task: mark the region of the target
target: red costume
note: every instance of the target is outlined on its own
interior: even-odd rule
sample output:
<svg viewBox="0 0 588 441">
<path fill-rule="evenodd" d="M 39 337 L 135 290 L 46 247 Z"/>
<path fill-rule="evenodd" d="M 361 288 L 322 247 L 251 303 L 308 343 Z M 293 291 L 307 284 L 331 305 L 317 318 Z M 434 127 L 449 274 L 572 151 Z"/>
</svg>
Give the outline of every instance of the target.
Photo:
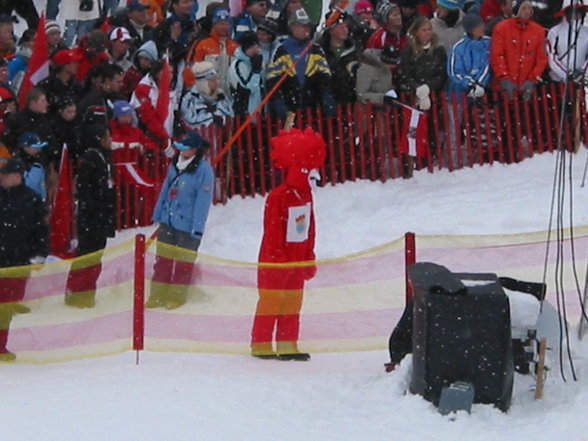
<svg viewBox="0 0 588 441">
<path fill-rule="evenodd" d="M 292 129 L 288 131 L 282 131 L 270 141 L 273 149 L 271 155 L 276 167 L 287 169 L 285 182 L 271 191 L 266 200 L 264 216 L 264 232 L 259 254 L 258 284 L 259 296 L 252 332 L 251 354 L 265 358 L 283 357 L 287 359 L 308 359 L 308 354 L 299 354 L 297 346 L 299 331 L 299 314 L 302 304 L 304 282 L 312 278 L 316 271 L 314 263 L 315 224 L 313 208 L 313 199 L 309 179 L 309 172 L 323 164 L 326 153 L 324 139 L 310 129 L 303 131 Z M 274 331 L 277 344 L 277 354 L 273 351 L 272 344 Z M 307 262 L 307 265 L 289 265 L 293 262 Z M 298 354 L 307 358 L 297 358 Z"/>
</svg>

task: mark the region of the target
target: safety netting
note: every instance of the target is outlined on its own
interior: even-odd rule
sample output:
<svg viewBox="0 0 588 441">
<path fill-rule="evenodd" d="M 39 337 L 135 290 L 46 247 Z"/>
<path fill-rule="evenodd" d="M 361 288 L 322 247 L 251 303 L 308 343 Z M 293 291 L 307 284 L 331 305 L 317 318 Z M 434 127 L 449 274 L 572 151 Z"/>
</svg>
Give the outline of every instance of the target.
<svg viewBox="0 0 588 441">
<path fill-rule="evenodd" d="M 94 253 L 74 259 L 58 261 L 44 264 L 0 269 L 0 351 L 16 354 L 16 361 L 35 363 L 51 362 L 114 354 L 132 349 L 133 306 L 134 239 L 108 248 L 102 253 Z M 77 279 L 80 286 L 98 272 L 95 295 L 87 291 L 79 293 L 86 302 L 71 306 L 66 304 L 66 289 L 68 285 L 68 277 Z"/>
<path fill-rule="evenodd" d="M 277 315 L 276 321 L 294 319 L 297 350 L 311 353 L 386 349 L 391 332 L 405 306 L 405 239 L 400 239 L 371 249 L 337 258 L 275 266 L 272 270 L 284 273 L 284 279 L 312 267 L 313 277 L 304 282 L 301 289 L 270 291 L 269 297 L 258 287 L 258 273 L 264 269 L 254 262 L 236 261 L 188 251 L 149 240 L 143 253 L 137 252 L 135 239 L 109 247 L 102 253 L 35 266 L 0 269 L 0 337 L 4 338 L 5 352 L 15 354 L 15 362 L 40 363 L 107 355 L 134 349 L 165 351 L 246 354 L 251 352 L 254 322 L 267 323 L 266 316 Z M 577 320 L 581 315 L 580 295 L 585 283 L 588 248 L 588 227 L 575 228 L 573 238 L 569 231 L 547 248 L 545 232 L 510 235 L 473 236 L 416 236 L 416 261 L 428 261 L 443 265 L 454 272 L 492 273 L 521 280 L 542 282 L 546 260 L 547 299 L 555 305 L 563 299 L 569 320 Z M 81 281 L 98 273 L 96 289 L 66 294 L 74 272 Z M 272 310 L 275 300 L 286 306 Z M 270 330 L 273 339 L 279 339 L 278 330 Z M 21 298 L 13 293 L 24 292 Z"/>
</svg>

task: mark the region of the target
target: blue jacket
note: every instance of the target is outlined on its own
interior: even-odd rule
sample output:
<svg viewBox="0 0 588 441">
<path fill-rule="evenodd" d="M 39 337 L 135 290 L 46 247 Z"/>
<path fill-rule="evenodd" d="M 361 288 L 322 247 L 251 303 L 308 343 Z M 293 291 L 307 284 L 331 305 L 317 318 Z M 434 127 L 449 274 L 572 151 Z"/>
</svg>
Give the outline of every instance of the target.
<svg viewBox="0 0 588 441">
<path fill-rule="evenodd" d="M 46 201 L 47 195 L 45 180 L 45 172 L 43 166 L 39 163 L 35 161 L 30 167 L 24 174 L 24 179 L 25 185 L 33 190 L 40 196 L 43 201 Z"/>
<path fill-rule="evenodd" d="M 478 40 L 474 40 L 470 36 L 466 35 L 455 44 L 451 50 L 447 65 L 447 72 L 449 77 L 448 88 L 448 92 L 468 92 L 469 88 L 476 83 L 484 87 L 488 86 L 490 79 L 490 37 L 484 36 Z"/>
<path fill-rule="evenodd" d="M 190 233 L 192 237 L 200 239 L 203 234 L 210 206 L 212 202 L 214 185 L 214 172 L 209 163 L 197 155 L 189 165 L 181 173 L 176 166 L 177 158 L 171 164 L 164 182 L 152 217 L 153 221 L 166 224 L 175 229 Z"/>
</svg>

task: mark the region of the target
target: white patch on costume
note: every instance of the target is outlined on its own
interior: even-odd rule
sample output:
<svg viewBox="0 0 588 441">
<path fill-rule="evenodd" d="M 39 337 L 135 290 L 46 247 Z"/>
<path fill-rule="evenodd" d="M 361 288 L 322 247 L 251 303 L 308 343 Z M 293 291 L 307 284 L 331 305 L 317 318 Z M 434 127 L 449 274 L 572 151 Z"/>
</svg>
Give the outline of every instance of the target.
<svg viewBox="0 0 588 441">
<path fill-rule="evenodd" d="M 308 239 L 310 224 L 311 204 L 310 202 L 303 206 L 299 206 L 289 207 L 288 214 L 286 240 L 288 242 L 303 242 Z"/>
</svg>

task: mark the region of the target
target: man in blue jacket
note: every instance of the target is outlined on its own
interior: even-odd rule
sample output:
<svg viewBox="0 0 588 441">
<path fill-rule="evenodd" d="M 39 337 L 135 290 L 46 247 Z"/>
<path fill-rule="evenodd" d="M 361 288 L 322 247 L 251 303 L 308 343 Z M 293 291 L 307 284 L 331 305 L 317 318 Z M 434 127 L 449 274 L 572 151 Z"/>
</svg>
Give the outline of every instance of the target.
<svg viewBox="0 0 588 441">
<path fill-rule="evenodd" d="M 212 167 L 203 157 L 209 143 L 196 132 L 190 132 L 173 144 L 180 153 L 172 160 L 152 217 L 153 221 L 159 222 L 160 229 L 157 244 L 156 258 L 150 295 L 146 304 L 147 308 L 163 307 L 170 309 L 178 308 L 186 302 L 188 288 L 191 284 L 195 261 L 213 196 L 214 174 Z"/>
</svg>

